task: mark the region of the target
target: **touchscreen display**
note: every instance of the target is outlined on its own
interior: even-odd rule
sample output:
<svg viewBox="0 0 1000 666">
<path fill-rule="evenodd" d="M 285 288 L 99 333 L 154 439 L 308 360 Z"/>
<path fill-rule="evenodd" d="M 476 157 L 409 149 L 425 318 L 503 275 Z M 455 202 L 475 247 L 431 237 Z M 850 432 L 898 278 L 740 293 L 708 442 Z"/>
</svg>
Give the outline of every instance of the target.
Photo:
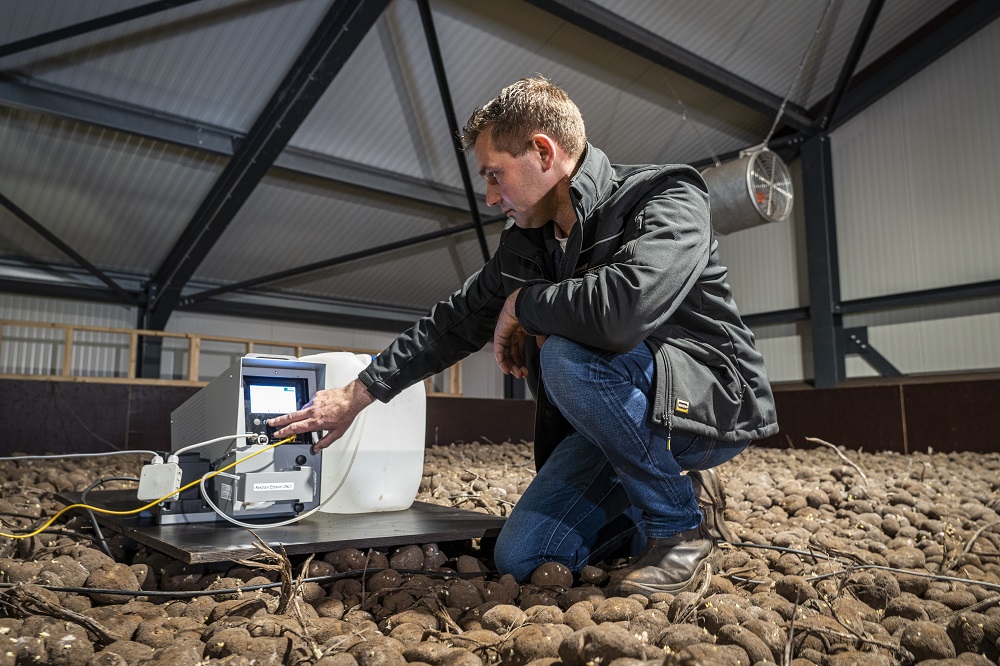
<svg viewBox="0 0 1000 666">
<path fill-rule="evenodd" d="M 251 412 L 257 414 L 284 414 L 295 411 L 297 407 L 297 394 L 295 386 L 270 385 L 258 384 L 250 384 L 248 387 Z"/>
</svg>

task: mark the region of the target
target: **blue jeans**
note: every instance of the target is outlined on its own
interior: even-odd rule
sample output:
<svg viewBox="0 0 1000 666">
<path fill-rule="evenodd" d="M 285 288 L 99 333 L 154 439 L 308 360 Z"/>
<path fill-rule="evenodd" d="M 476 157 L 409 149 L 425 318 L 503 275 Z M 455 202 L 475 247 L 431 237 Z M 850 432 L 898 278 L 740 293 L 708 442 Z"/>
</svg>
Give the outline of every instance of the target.
<svg viewBox="0 0 1000 666">
<path fill-rule="evenodd" d="M 648 538 L 664 538 L 698 526 L 703 518 L 694 497 L 691 480 L 681 471 L 712 468 L 734 458 L 749 442 L 725 442 L 673 429 L 667 450 L 667 428 L 651 423 L 654 361 L 645 343 L 622 355 L 587 347 L 555 335 L 545 342 L 541 352 L 541 373 L 547 396 L 576 430 L 560 442 L 515 506 L 498 537 L 493 558 L 499 571 L 523 581 L 543 562 L 558 561 L 574 571 L 617 553 L 640 554 Z"/>
</svg>

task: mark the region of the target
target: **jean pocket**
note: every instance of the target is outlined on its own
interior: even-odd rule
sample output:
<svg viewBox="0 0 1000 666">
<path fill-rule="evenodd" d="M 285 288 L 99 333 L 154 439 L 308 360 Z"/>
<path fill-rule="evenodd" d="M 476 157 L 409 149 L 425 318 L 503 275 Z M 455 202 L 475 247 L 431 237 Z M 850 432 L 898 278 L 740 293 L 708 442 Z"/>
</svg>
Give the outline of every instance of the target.
<svg viewBox="0 0 1000 666">
<path fill-rule="evenodd" d="M 719 442 L 713 438 L 696 434 L 686 445 L 682 445 L 682 449 L 678 451 L 672 446 L 675 460 L 683 470 L 700 470 L 715 466 L 714 456 L 715 450 Z"/>
</svg>

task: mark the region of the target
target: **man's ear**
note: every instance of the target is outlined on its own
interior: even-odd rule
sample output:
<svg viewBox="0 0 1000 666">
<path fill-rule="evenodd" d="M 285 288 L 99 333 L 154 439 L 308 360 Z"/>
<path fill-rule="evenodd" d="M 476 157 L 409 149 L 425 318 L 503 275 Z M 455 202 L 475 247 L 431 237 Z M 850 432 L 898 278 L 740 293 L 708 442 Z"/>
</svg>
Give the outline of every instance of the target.
<svg viewBox="0 0 1000 666">
<path fill-rule="evenodd" d="M 532 137 L 532 147 L 538 154 L 543 172 L 552 168 L 555 162 L 557 146 L 552 138 L 547 135 L 539 132 Z"/>
</svg>

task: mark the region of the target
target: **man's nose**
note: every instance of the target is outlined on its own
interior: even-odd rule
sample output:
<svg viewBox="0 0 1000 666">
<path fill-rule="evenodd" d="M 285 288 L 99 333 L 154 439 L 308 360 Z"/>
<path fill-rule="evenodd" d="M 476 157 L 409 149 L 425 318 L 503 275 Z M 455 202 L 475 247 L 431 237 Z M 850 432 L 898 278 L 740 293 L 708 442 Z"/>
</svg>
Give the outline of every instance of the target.
<svg viewBox="0 0 1000 666">
<path fill-rule="evenodd" d="M 502 198 L 499 193 L 497 185 L 487 183 L 486 202 L 488 206 L 498 206 L 502 202 Z"/>
</svg>

